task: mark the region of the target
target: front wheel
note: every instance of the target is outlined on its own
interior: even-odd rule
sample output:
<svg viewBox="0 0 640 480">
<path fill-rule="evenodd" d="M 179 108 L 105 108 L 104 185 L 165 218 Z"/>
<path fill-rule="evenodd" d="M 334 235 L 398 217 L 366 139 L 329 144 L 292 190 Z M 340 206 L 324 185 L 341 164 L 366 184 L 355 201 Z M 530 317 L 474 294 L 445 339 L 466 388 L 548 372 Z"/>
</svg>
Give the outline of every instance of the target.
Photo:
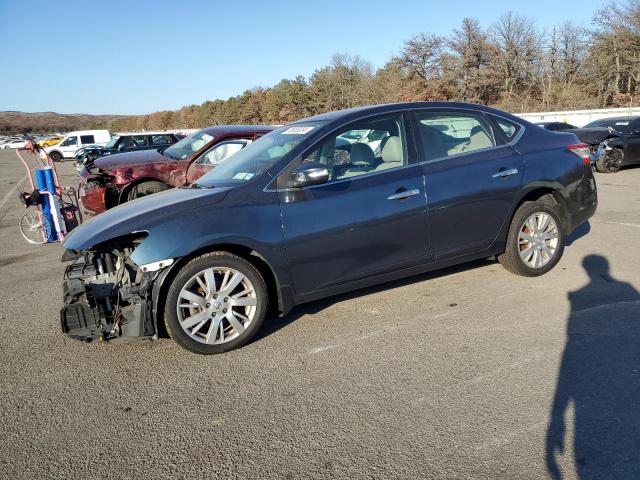
<svg viewBox="0 0 640 480">
<path fill-rule="evenodd" d="M 534 201 L 522 203 L 514 215 L 509 230 L 505 252 L 498 256 L 500 263 L 509 271 L 519 275 L 532 277 L 542 275 L 551 270 L 558 262 L 563 254 L 564 246 L 564 236 L 557 204 L 553 202 Z"/>
<path fill-rule="evenodd" d="M 169 188 L 165 183 L 157 181 L 146 181 L 133 186 L 134 187 L 130 188 L 126 194 L 126 201 L 130 201 L 160 192 L 168 189 Z"/>
<path fill-rule="evenodd" d="M 596 170 L 601 173 L 614 173 L 618 172 L 621 168 L 624 160 L 624 152 L 619 148 L 613 148 L 612 150 L 599 157 L 595 162 Z"/>
<path fill-rule="evenodd" d="M 239 348 L 251 340 L 260 327 L 266 315 L 268 303 L 267 289 L 263 278 L 257 269 L 249 262 L 228 252 L 213 252 L 196 258 L 184 266 L 178 273 L 170 286 L 165 305 L 165 325 L 170 336 L 182 347 L 195 353 L 204 354 L 216 354 Z"/>
<path fill-rule="evenodd" d="M 54 162 L 60 162 L 62 159 L 62 155 L 58 152 L 53 152 L 49 154 L 50 159 Z"/>
</svg>

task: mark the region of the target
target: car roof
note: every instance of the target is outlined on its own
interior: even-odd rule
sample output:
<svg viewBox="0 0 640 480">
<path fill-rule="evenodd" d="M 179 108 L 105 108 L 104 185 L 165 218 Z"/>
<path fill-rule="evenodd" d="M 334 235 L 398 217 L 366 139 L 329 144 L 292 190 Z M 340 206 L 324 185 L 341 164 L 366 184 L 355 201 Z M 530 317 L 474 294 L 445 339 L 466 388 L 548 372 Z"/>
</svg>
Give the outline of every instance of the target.
<svg viewBox="0 0 640 480">
<path fill-rule="evenodd" d="M 605 122 L 603 121 L 612 122 L 625 121 L 629 121 L 629 122 L 637 119 L 640 118 L 640 116 L 621 116 L 619 117 L 608 117 L 595 120 L 594 121 L 588 123 L 601 122 Z"/>
<path fill-rule="evenodd" d="M 141 132 L 124 132 L 116 133 L 113 135 L 122 136 L 128 136 L 147 135 L 153 135 L 174 134 L 175 136 L 175 132 L 159 131 L 145 131 Z"/>
<path fill-rule="evenodd" d="M 218 136 L 232 134 L 236 133 L 243 134 L 249 134 L 254 133 L 267 132 L 271 131 L 275 128 L 271 126 L 261 125 L 222 125 L 220 126 L 213 126 L 204 128 L 200 130 L 209 134 L 213 136 Z"/>
<path fill-rule="evenodd" d="M 448 108 L 471 109 L 501 116 L 522 123 L 523 119 L 514 116 L 508 113 L 482 105 L 459 102 L 433 102 L 421 101 L 419 102 L 408 102 L 371 105 L 330 112 L 316 115 L 293 122 L 292 124 L 311 122 L 330 122 L 343 119 L 347 119 L 351 117 L 359 118 L 363 115 L 372 115 L 398 111 L 426 108 Z"/>
</svg>

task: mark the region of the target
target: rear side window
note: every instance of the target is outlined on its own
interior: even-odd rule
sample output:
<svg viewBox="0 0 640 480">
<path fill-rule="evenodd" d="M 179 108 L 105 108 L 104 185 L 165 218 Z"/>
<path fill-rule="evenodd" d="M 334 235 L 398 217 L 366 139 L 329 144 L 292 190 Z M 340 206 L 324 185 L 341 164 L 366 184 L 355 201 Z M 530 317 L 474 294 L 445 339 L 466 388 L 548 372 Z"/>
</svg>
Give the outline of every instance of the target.
<svg viewBox="0 0 640 480">
<path fill-rule="evenodd" d="M 171 136 L 169 135 L 152 135 L 151 138 L 151 145 L 165 145 L 174 143 Z"/>
<path fill-rule="evenodd" d="M 507 141 L 508 142 L 514 139 L 518 133 L 521 127 L 517 124 L 502 118 L 493 116 L 493 118 L 503 133 Z M 552 130 L 557 130 L 557 124 L 554 124 Z"/>
<path fill-rule="evenodd" d="M 474 113 L 466 112 L 416 112 L 419 135 L 423 146 L 424 160 L 430 160 L 468 153 L 493 147 L 496 145 L 492 129 L 483 117 Z"/>
<path fill-rule="evenodd" d="M 93 135 L 82 135 L 84 136 L 80 136 L 81 144 L 90 144 L 95 143 L 95 140 Z"/>
<path fill-rule="evenodd" d="M 138 136 L 134 136 L 130 137 L 129 147 L 133 148 L 138 147 L 142 147 L 147 146 L 147 139 L 146 135 L 136 135 Z"/>
</svg>

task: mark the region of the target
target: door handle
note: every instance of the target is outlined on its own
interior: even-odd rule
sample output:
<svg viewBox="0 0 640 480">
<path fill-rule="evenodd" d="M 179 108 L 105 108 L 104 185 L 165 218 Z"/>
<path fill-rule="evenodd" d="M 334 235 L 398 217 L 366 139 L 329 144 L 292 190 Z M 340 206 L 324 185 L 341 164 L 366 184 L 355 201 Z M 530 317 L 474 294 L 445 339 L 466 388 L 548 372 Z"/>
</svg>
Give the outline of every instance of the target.
<svg viewBox="0 0 640 480">
<path fill-rule="evenodd" d="M 514 169 L 502 169 L 492 175 L 492 178 L 504 178 L 515 175 L 519 172 L 517 168 L 512 168 Z"/>
<path fill-rule="evenodd" d="M 412 189 L 410 190 L 403 190 L 387 197 L 388 200 L 399 200 L 408 198 L 412 196 L 419 195 L 421 190 L 417 189 Z"/>
</svg>

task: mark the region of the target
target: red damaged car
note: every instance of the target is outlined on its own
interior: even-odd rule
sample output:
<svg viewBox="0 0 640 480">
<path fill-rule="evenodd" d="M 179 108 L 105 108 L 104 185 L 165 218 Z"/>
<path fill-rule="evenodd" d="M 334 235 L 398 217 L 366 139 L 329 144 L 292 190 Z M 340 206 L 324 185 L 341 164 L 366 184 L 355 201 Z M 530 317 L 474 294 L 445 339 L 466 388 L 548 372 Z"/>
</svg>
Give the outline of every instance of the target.
<svg viewBox="0 0 640 480">
<path fill-rule="evenodd" d="M 97 158 L 94 162 L 87 164 L 80 174 L 81 180 L 78 192 L 84 208 L 90 213 L 97 214 L 127 201 L 193 182 L 213 168 L 222 161 L 259 137 L 270 132 L 273 128 L 266 126 L 244 126 L 231 125 L 209 127 L 196 132 L 168 147 L 155 150 L 147 150 L 118 154 Z"/>
</svg>

